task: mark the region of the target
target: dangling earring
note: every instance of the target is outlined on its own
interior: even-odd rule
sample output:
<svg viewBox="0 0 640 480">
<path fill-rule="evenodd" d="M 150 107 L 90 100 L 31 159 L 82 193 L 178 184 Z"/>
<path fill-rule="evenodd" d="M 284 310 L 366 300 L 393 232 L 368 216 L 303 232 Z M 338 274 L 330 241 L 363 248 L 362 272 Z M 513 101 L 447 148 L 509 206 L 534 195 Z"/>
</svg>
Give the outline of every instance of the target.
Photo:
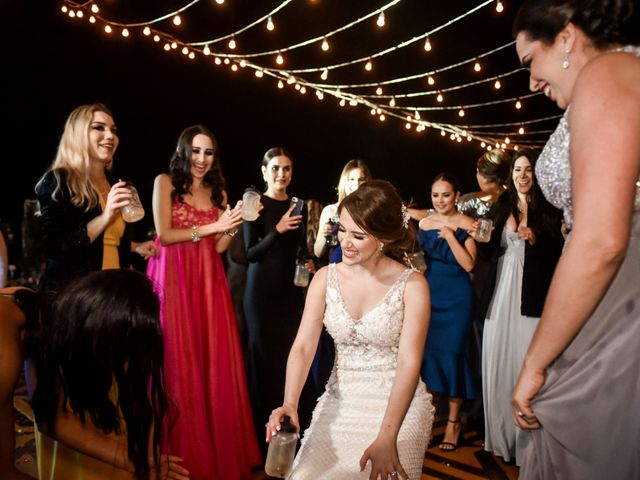
<svg viewBox="0 0 640 480">
<path fill-rule="evenodd" d="M 565 46 L 564 51 L 564 57 L 562 65 L 563 69 L 567 69 L 570 67 L 569 52 L 569 48 Z"/>
<path fill-rule="evenodd" d="M 384 248 L 384 244 L 385 243 L 381 242 L 379 244 L 379 252 L 382 253 Z"/>
</svg>

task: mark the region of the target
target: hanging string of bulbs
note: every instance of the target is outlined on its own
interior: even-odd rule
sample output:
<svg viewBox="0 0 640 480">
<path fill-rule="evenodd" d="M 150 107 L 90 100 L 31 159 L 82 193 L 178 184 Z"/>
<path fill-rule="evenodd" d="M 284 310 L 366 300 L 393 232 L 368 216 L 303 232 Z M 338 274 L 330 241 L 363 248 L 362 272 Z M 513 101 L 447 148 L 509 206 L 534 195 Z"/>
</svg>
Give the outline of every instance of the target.
<svg viewBox="0 0 640 480">
<path fill-rule="evenodd" d="M 513 102 L 516 110 L 523 109 L 523 101 L 539 94 L 524 94 L 517 97 L 458 105 L 443 105 L 445 93 L 493 82 L 495 90 L 500 89 L 505 78 L 525 70 L 521 68 L 483 79 L 442 88 L 384 95 L 382 86 L 397 85 L 425 77 L 429 86 L 435 85 L 434 75 L 473 63 L 475 73 L 482 71 L 480 60 L 513 45 L 511 42 L 458 62 L 426 72 L 367 83 L 326 83 L 329 71 L 364 63 L 364 71 L 371 72 L 374 60 L 424 40 L 424 51 L 432 51 L 432 36 L 491 4 L 495 4 L 495 10 L 499 13 L 504 10 L 503 2 L 494 0 L 485 0 L 463 13 L 426 32 L 379 51 L 343 62 L 307 68 L 289 69 L 283 67 L 284 59 L 283 53 L 318 43 L 325 52 L 331 48 L 328 39 L 375 17 L 379 28 L 386 24 L 385 11 L 398 4 L 402 0 L 393 0 L 360 17 L 322 35 L 274 50 L 244 53 L 229 53 L 212 50 L 215 45 L 228 40 L 227 46 L 231 51 L 237 48 L 237 36 L 265 22 L 267 31 L 275 30 L 274 16 L 294 0 L 284 0 L 273 9 L 239 29 L 217 38 L 194 42 L 181 41 L 176 36 L 153 26 L 169 19 L 176 28 L 183 24 L 181 15 L 202 0 L 193 0 L 176 10 L 158 17 L 138 23 L 125 23 L 101 16 L 96 0 L 81 2 L 64 0 L 60 10 L 72 18 L 83 18 L 86 14 L 90 23 L 101 25 L 108 35 L 118 28 L 123 37 L 128 37 L 131 29 L 142 29 L 142 34 L 160 44 L 165 51 L 180 50 L 187 58 L 194 60 L 196 56 L 211 57 L 216 65 L 227 65 L 235 72 L 242 68 L 252 69 L 257 77 L 269 77 L 276 81 L 279 89 L 292 85 L 300 94 L 305 95 L 307 90 L 314 91 L 319 101 L 327 96 L 334 97 L 340 106 L 365 107 L 383 123 L 389 118 L 403 120 L 405 129 L 423 132 L 429 128 L 439 130 L 442 136 L 448 136 L 453 141 L 460 142 L 464 139 L 478 142 L 483 149 L 508 148 L 519 149 L 518 145 L 541 145 L 546 138 L 537 138 L 551 130 L 525 130 L 525 125 L 557 120 L 559 115 L 518 122 L 488 125 L 468 125 L 438 122 L 420 116 L 420 112 L 458 110 L 458 118 L 463 118 L 466 110 Z M 439 105 L 434 106 L 414 105 L 398 105 L 398 100 L 434 96 Z M 258 64 L 255 59 L 275 55 L 277 67 Z M 519 126 L 517 131 L 489 131 L 485 128 Z M 323 83 L 306 79 L 303 74 L 319 73 Z M 359 94 L 354 91 L 376 87 L 375 94 Z M 513 143 L 510 137 L 518 136 L 518 141 Z M 219 5 L 225 0 L 216 0 Z"/>
</svg>

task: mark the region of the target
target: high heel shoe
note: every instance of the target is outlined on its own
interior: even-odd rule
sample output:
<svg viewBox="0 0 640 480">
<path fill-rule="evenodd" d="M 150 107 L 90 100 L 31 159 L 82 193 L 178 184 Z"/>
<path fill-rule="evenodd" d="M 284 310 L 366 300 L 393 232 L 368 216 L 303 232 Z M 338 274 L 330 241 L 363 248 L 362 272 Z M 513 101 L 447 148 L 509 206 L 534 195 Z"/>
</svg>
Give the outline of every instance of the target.
<svg viewBox="0 0 640 480">
<path fill-rule="evenodd" d="M 454 434 L 455 432 L 455 425 L 458 424 L 460 425 L 456 436 L 455 443 L 446 441 L 440 443 L 439 447 L 442 451 L 451 452 L 457 450 L 460 436 L 462 429 L 462 422 L 459 418 L 455 420 L 447 419 L 447 423 L 451 423 L 454 424 Z M 445 434 L 446 437 L 446 431 Z"/>
</svg>

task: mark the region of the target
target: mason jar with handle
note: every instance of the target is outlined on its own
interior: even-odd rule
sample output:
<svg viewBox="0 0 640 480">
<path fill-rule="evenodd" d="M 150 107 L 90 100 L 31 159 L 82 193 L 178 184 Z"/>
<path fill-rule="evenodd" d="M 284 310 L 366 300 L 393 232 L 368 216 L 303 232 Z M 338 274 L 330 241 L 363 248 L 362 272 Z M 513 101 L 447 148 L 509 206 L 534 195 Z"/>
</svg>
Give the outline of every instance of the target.
<svg viewBox="0 0 640 480">
<path fill-rule="evenodd" d="M 290 417 L 284 416 L 280 429 L 275 436 L 272 436 L 269 444 L 265 466 L 265 473 L 271 477 L 280 478 L 285 478 L 289 476 L 292 470 L 295 453 L 298 437 L 295 426 L 290 421 Z"/>
</svg>

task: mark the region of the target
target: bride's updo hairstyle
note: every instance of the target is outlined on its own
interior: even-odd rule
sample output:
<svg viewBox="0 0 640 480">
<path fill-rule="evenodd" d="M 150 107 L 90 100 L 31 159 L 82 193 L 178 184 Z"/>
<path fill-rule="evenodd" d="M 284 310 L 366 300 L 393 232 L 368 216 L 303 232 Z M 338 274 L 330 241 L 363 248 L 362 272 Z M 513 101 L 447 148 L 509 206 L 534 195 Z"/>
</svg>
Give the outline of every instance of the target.
<svg viewBox="0 0 640 480">
<path fill-rule="evenodd" d="M 371 180 L 365 182 L 354 192 L 345 197 L 338 207 L 338 214 L 345 208 L 356 224 L 366 232 L 384 243 L 383 252 L 393 258 L 398 260 L 402 259 L 402 253 L 412 247 L 415 231 L 401 198 L 395 188 L 390 182 L 382 180 Z"/>
<path fill-rule="evenodd" d="M 552 45 L 558 33 L 564 29 L 569 22 L 573 23 L 588 36 L 597 49 L 605 49 L 611 45 L 640 44 L 640 23 L 637 0 L 526 0 L 521 6 L 515 19 L 512 32 L 515 38 L 520 32 L 525 32 L 529 40 L 537 40 L 547 45 Z"/>
</svg>

